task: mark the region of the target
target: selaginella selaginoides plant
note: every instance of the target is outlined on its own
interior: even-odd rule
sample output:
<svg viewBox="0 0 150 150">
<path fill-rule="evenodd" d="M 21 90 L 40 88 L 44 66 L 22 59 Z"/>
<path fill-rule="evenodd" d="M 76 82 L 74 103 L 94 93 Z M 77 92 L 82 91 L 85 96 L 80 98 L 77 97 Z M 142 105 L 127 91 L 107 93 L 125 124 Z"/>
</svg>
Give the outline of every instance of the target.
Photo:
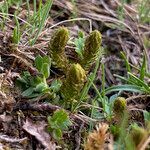
<svg viewBox="0 0 150 150">
<path fill-rule="evenodd" d="M 96 60 L 97 59 L 100 52 L 101 42 L 101 37 L 102 37 L 100 32 L 97 30 L 93 31 L 92 31 L 89 36 L 85 39 L 85 43 L 83 53 L 82 51 L 83 59 L 81 59 L 80 63 L 83 68 L 87 71 L 88 71 L 91 66 Z"/>
<path fill-rule="evenodd" d="M 117 97 L 114 102 L 113 106 L 114 120 L 115 120 L 119 123 L 121 123 L 123 119 L 130 117 L 128 116 L 127 105 L 126 99 L 123 97 Z"/>
<path fill-rule="evenodd" d="M 63 70 L 65 74 L 69 64 L 69 59 L 67 59 L 67 57 L 65 53 L 65 47 L 67 44 L 69 37 L 69 33 L 66 27 L 61 27 L 57 29 L 52 36 L 49 43 L 49 55 L 51 56 L 52 60 L 52 64 L 56 67 Z M 101 51 L 100 52 L 101 42 L 101 33 L 97 30 L 93 31 L 92 31 L 89 36 L 85 39 L 84 48 L 83 53 L 82 51 L 82 56 L 83 56 L 79 62 L 78 63 L 88 72 L 91 66 L 97 59 Z"/>
<path fill-rule="evenodd" d="M 65 47 L 69 39 L 69 33 L 68 29 L 64 27 L 61 27 L 57 29 L 52 36 L 49 43 L 49 55 L 50 55 L 52 60 L 52 64 L 56 67 L 63 70 L 63 71 L 66 70 L 66 69 L 68 65 L 68 60 L 66 55 L 65 54 Z"/>
<path fill-rule="evenodd" d="M 54 33 L 49 43 L 49 53 L 51 57 L 52 61 L 52 65 L 64 71 L 66 77 L 63 81 L 62 87 L 61 88 L 61 92 L 63 96 L 66 101 L 75 100 L 73 99 L 77 100 L 78 95 L 79 97 L 80 92 L 83 87 L 86 80 L 86 75 L 90 68 L 93 63 L 95 62 L 99 55 L 101 43 L 101 36 L 100 32 L 96 30 L 92 32 L 91 33 L 85 40 L 84 48 L 83 53 L 82 52 L 83 57 L 78 63 L 70 62 L 65 53 L 65 47 L 69 38 L 69 33 L 66 27 L 59 27 Z"/>
<path fill-rule="evenodd" d="M 80 92 L 83 87 L 84 84 L 86 80 L 86 75 L 85 71 L 81 66 L 80 64 L 71 64 L 71 65 L 67 73 L 66 78 L 64 81 L 62 86 L 61 89 L 63 95 L 67 102 L 68 101 L 72 100 L 77 97 L 78 97 Z"/>
<path fill-rule="evenodd" d="M 126 99 L 123 97 L 119 97 L 115 99 L 117 100 L 114 101 L 113 109 L 113 112 L 117 115 L 121 115 L 126 111 L 127 107 Z"/>
</svg>

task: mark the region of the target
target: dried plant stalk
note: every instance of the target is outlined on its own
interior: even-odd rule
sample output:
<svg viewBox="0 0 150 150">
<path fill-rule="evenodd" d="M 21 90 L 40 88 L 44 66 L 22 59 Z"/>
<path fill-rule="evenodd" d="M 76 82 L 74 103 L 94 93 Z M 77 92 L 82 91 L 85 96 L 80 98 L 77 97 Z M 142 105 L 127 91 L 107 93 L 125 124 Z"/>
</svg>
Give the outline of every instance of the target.
<svg viewBox="0 0 150 150">
<path fill-rule="evenodd" d="M 104 150 L 104 146 L 107 135 L 107 133 L 106 133 L 108 129 L 108 125 L 105 123 L 101 123 L 103 124 L 98 124 L 100 125 L 96 127 L 96 130 L 95 130 L 91 133 L 88 135 L 86 145 L 85 143 L 84 149 L 87 150 Z"/>
</svg>

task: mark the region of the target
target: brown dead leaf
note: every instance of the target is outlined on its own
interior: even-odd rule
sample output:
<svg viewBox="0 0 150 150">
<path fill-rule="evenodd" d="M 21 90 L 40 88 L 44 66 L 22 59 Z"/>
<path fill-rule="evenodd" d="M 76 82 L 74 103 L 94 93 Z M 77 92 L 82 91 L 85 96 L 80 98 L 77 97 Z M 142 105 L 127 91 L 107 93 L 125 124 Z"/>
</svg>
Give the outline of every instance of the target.
<svg viewBox="0 0 150 150">
<path fill-rule="evenodd" d="M 10 82 L 5 79 L 5 74 L 0 74 L 0 113 L 3 113 L 5 111 L 10 112 L 12 111 L 14 106 L 16 102 L 14 96 L 12 94 L 13 89 L 12 91 L 13 87 L 14 88 L 10 83 Z"/>
<path fill-rule="evenodd" d="M 9 127 L 10 129 L 10 124 L 13 118 L 11 115 L 6 115 L 6 113 L 4 113 L 0 115 L 0 132 L 1 130 L 4 131 L 8 131 Z M 0 148 L 0 150 L 1 150 L 1 149 Z"/>
<path fill-rule="evenodd" d="M 13 116 L 7 115 L 5 114 L 7 113 L 4 113 L 0 115 L 0 122 L 4 122 L 8 123 L 11 122 L 13 118 L 11 117 Z"/>
<path fill-rule="evenodd" d="M 11 94 L 5 94 L 4 92 L 0 91 L 0 113 L 1 113 L 5 111 L 11 112 L 13 109 L 15 102 L 16 102 L 14 98 Z"/>
<path fill-rule="evenodd" d="M 23 126 L 23 129 L 30 134 L 34 136 L 35 136 L 35 137 L 46 149 L 47 150 L 55 150 L 56 148 L 55 142 L 54 144 L 51 140 L 51 138 L 50 136 L 45 130 L 46 123 L 44 121 L 36 123 L 33 123 L 31 120 L 27 119 Z"/>
</svg>

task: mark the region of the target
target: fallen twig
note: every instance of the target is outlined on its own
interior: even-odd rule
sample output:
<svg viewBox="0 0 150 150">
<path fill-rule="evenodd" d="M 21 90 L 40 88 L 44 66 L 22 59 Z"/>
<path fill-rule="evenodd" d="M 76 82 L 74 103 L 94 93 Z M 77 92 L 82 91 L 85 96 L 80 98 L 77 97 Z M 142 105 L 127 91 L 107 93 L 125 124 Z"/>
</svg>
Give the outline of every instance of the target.
<svg viewBox="0 0 150 150">
<path fill-rule="evenodd" d="M 28 138 L 26 137 L 19 139 L 10 137 L 6 135 L 1 135 L 0 133 L 0 142 L 4 142 L 13 143 L 21 143 L 19 144 L 24 143 L 25 143 L 25 140 L 26 142 Z"/>
</svg>

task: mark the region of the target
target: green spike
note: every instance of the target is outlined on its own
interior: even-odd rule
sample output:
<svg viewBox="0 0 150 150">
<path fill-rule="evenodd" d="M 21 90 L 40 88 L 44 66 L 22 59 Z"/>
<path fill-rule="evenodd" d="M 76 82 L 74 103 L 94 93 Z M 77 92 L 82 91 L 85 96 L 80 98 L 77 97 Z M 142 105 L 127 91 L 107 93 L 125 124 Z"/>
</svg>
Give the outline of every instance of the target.
<svg viewBox="0 0 150 150">
<path fill-rule="evenodd" d="M 102 41 L 101 38 L 102 38 L 101 34 L 98 30 L 94 30 L 96 31 L 91 32 L 89 36 L 86 38 L 85 43 L 84 49 L 83 52 L 83 59 L 81 60 L 81 64 L 84 69 L 88 70 L 91 65 L 95 62 L 98 57 L 99 51 L 100 53 L 101 41 Z"/>
<path fill-rule="evenodd" d="M 61 27 L 57 29 L 52 36 L 49 43 L 49 53 L 52 59 L 52 63 L 54 66 L 63 70 L 65 70 L 68 64 L 68 62 L 67 58 L 65 54 L 65 47 L 69 39 L 69 33 L 68 29 L 64 27 Z"/>
<path fill-rule="evenodd" d="M 113 110 L 115 114 L 115 115 L 119 115 L 123 114 L 127 107 L 126 100 L 126 99 L 122 97 L 119 97 L 114 101 Z"/>
<path fill-rule="evenodd" d="M 62 93 L 65 99 L 69 101 L 69 100 L 74 98 L 78 96 L 80 92 L 83 87 L 84 83 L 86 79 L 86 75 L 85 71 L 81 66 L 80 64 L 72 64 L 70 67 L 70 68 L 67 74 L 66 79 L 64 82 L 64 85 L 63 83 L 61 90 L 62 88 Z"/>
</svg>

